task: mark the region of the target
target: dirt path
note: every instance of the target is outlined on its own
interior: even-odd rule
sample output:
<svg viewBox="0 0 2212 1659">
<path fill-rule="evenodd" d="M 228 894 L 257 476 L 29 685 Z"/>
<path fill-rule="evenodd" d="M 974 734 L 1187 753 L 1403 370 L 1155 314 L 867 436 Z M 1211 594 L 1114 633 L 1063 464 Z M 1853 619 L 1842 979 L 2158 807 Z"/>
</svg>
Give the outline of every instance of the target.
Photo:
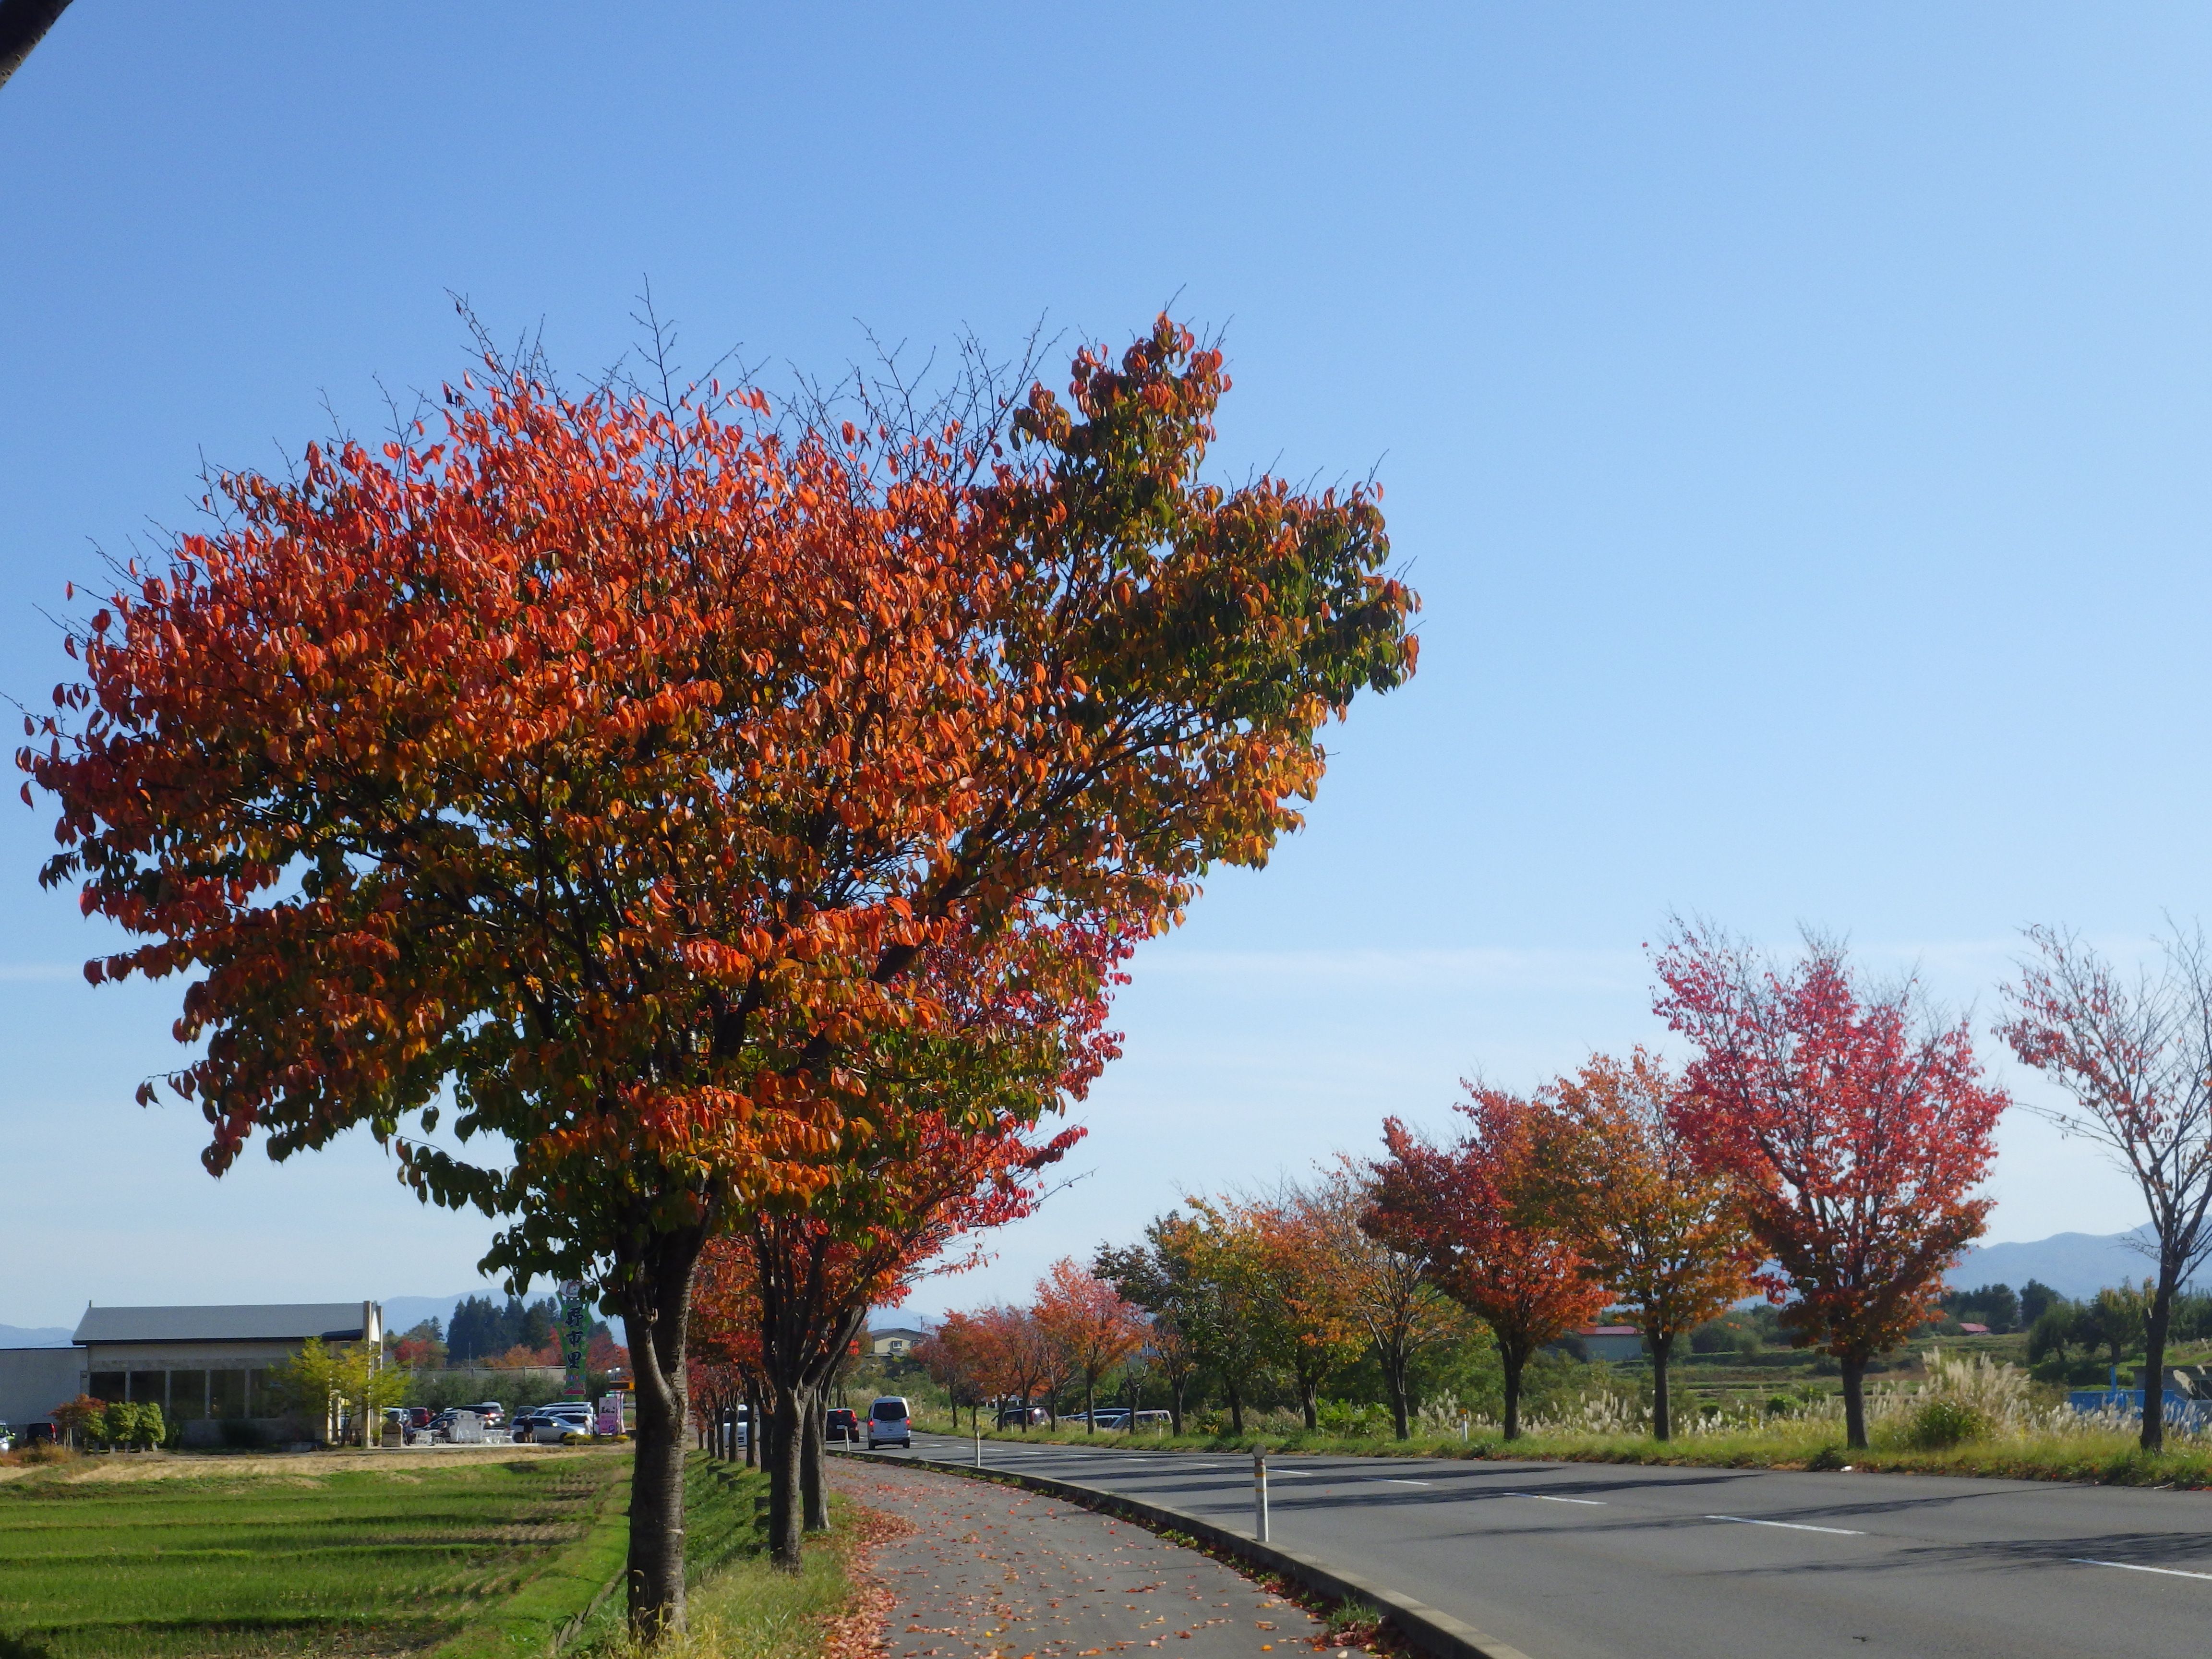
<svg viewBox="0 0 2212 1659">
<path fill-rule="evenodd" d="M 1163 1650 L 1185 1659 L 1249 1659 L 1263 1653 L 1309 1656 L 1322 1644 L 1323 1626 L 1297 1607 L 1269 1595 L 1239 1573 L 1143 1529 L 1042 1495 L 958 1477 L 857 1461 L 832 1462 L 831 1480 L 850 1498 L 913 1522 L 916 1531 L 876 1551 L 872 1565 L 894 1596 L 884 1631 L 890 1659 L 1056 1659 Z"/>
</svg>

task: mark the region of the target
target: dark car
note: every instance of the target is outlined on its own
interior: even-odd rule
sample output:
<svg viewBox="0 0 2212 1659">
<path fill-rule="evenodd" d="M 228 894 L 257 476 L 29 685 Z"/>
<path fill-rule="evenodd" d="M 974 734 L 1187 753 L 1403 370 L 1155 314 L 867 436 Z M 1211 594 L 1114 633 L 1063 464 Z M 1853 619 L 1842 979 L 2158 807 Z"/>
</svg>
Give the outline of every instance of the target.
<svg viewBox="0 0 2212 1659">
<path fill-rule="evenodd" d="M 850 1408 L 830 1408 L 826 1413 L 824 1431 L 826 1440 L 856 1443 L 860 1439 L 860 1428 L 857 1413 Z"/>
</svg>

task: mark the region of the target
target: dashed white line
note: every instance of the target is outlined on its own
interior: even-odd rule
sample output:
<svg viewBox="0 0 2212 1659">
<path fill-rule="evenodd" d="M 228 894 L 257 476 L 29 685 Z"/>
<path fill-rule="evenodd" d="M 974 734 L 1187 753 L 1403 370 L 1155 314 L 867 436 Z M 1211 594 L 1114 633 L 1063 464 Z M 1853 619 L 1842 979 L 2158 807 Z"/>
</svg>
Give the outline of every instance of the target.
<svg viewBox="0 0 2212 1659">
<path fill-rule="evenodd" d="M 2212 1573 L 2187 1571 L 2183 1570 L 2162 1568 L 2087 1558 L 2069 1558 L 2073 1564 L 2087 1565 L 2168 1576 L 2176 1576 L 2212 1582 Z"/>
<path fill-rule="evenodd" d="M 1862 1531 L 1799 1523 L 1792 1523 L 1724 1515 L 1706 1515 L 1704 1518 L 1709 1521 L 1726 1522 L 1838 1535 L 1861 1536 L 1867 1535 Z"/>
<path fill-rule="evenodd" d="M 1499 1494 L 1509 1497 L 1534 1498 L 1540 1501 L 1593 1506 L 1608 1506 L 1604 1500 L 1590 1500 L 1531 1492 L 1509 1492 Z"/>
<path fill-rule="evenodd" d="M 1432 1486 L 1433 1482 L 1425 1480 L 1384 1477 L 1382 1482 L 1391 1484 L 1402 1484 L 1425 1487 Z"/>
</svg>

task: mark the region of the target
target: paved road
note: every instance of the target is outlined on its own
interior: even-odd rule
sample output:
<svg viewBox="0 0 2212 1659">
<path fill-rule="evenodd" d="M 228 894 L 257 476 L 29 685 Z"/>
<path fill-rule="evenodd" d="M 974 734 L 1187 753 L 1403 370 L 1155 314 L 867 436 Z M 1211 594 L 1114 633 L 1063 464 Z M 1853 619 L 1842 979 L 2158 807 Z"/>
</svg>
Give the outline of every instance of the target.
<svg viewBox="0 0 2212 1659">
<path fill-rule="evenodd" d="M 1171 1649 L 1176 1659 L 1311 1659 L 1323 1627 L 1297 1607 L 1267 1595 L 1248 1577 L 1190 1549 L 1169 1545 L 1150 1531 L 1041 1494 L 913 1469 L 886 1468 L 838 1458 L 830 1472 L 833 1485 L 861 1502 L 913 1521 L 917 1531 L 875 1550 L 871 1566 L 896 1595 L 884 1634 L 889 1659 L 1056 1659 Z"/>
<path fill-rule="evenodd" d="M 1939 1477 L 1512 1462 L 1278 1456 L 1270 1459 L 1273 1540 L 1430 1603 L 1540 1659 L 1752 1659 L 1896 1656 L 1899 1659 L 2188 1659 L 2212 1652 L 2212 1494 Z M 1136 1496 L 1241 1528 L 1249 1527 L 1251 1471 L 1247 1456 L 985 1443 L 985 1462 Z M 919 1454 L 966 1462 L 969 1440 L 919 1436 Z"/>
</svg>

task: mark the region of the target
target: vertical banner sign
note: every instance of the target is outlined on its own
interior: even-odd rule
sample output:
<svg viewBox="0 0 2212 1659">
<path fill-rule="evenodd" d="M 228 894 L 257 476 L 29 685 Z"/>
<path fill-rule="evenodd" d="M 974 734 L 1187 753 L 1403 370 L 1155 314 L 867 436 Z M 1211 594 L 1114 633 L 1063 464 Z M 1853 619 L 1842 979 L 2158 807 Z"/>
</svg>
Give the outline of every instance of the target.
<svg viewBox="0 0 2212 1659">
<path fill-rule="evenodd" d="M 560 1285 L 559 1335 L 566 1371 L 564 1397 L 583 1401 L 589 1396 L 585 1363 L 588 1348 L 591 1320 L 580 1283 L 567 1282 Z"/>
</svg>

